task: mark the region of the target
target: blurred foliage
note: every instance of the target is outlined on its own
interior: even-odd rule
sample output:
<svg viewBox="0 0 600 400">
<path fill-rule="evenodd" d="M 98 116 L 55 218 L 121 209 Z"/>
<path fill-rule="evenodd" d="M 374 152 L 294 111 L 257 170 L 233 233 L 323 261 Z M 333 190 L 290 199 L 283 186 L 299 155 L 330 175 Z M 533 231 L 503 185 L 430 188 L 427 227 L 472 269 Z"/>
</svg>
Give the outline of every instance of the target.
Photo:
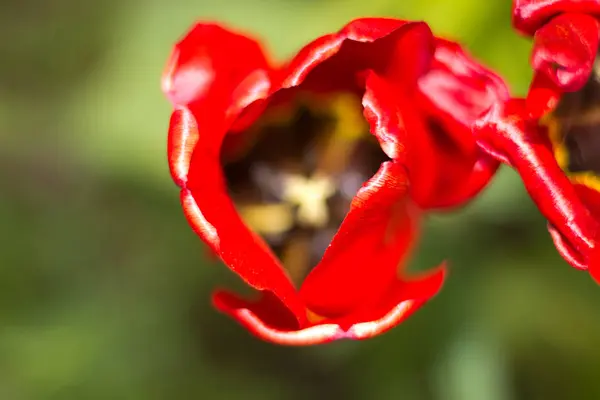
<svg viewBox="0 0 600 400">
<path fill-rule="evenodd" d="M 451 275 L 442 293 L 412 318 L 386 335 L 362 343 L 346 342 L 311 348 L 283 348 L 260 342 L 209 306 L 209 293 L 216 285 L 240 285 L 226 269 L 205 258 L 204 249 L 185 222 L 165 162 L 165 143 L 170 107 L 160 92 L 159 79 L 172 45 L 196 19 L 219 20 L 260 36 L 277 59 L 284 59 L 313 37 L 336 29 L 355 16 L 378 15 L 427 20 L 435 32 L 461 41 L 472 53 L 505 76 L 516 94 L 524 94 L 531 75 L 528 65 L 530 42 L 510 30 L 510 1 L 450 0 L 407 1 L 377 0 L 203 0 L 78 2 L 74 0 L 28 0 L 0 2 L 1 63 L 0 68 L 0 175 L 3 185 L 0 201 L 1 240 L 0 267 L 0 399 L 256 399 L 357 398 L 422 400 L 600 399 L 600 386 L 594 372 L 600 365 L 598 304 L 600 292 L 585 273 L 577 273 L 558 257 L 545 230 L 545 224 L 513 172 L 503 170 L 494 183 L 474 204 L 454 214 L 431 216 L 413 267 L 420 269 L 451 259 Z"/>
</svg>

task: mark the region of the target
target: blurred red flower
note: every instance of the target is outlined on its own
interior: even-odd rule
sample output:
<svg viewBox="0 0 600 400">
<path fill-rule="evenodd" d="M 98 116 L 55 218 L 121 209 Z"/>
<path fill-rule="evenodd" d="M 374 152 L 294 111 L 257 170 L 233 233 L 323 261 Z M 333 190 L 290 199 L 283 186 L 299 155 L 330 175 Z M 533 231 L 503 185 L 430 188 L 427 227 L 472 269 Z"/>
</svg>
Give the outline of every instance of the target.
<svg viewBox="0 0 600 400">
<path fill-rule="evenodd" d="M 407 278 L 401 271 L 418 232 L 423 211 L 460 206 L 477 194 L 495 173 L 499 163 L 479 149 L 469 129 L 477 117 L 509 96 L 502 80 L 470 59 L 457 44 L 435 38 L 425 23 L 376 18 L 355 20 L 336 33 L 323 36 L 305 46 L 283 66 L 269 61 L 255 40 L 213 24 L 197 24 L 175 47 L 163 77 L 163 90 L 174 106 L 169 129 L 168 156 L 172 177 L 180 187 L 184 213 L 195 231 L 232 271 L 259 292 L 256 300 L 245 300 L 222 290 L 213 295 L 214 305 L 240 322 L 257 336 L 276 343 L 294 345 L 322 343 L 342 338 L 363 339 L 382 333 L 398 324 L 440 290 L 445 272 L 443 266 L 428 273 Z M 293 281 L 304 281 L 297 290 Z"/>
<path fill-rule="evenodd" d="M 600 104 L 600 60 L 597 55 L 600 29 L 600 0 L 515 0 L 513 10 L 513 23 L 518 30 L 533 37 L 534 42 L 531 61 L 534 71 L 534 77 L 526 99 L 515 99 L 501 107 L 494 107 L 475 129 L 483 148 L 498 159 L 506 162 L 517 170 L 531 196 L 549 222 L 549 231 L 560 254 L 573 266 L 580 269 L 588 269 L 596 280 L 600 280 L 600 261 L 597 249 L 600 230 Z"/>
</svg>

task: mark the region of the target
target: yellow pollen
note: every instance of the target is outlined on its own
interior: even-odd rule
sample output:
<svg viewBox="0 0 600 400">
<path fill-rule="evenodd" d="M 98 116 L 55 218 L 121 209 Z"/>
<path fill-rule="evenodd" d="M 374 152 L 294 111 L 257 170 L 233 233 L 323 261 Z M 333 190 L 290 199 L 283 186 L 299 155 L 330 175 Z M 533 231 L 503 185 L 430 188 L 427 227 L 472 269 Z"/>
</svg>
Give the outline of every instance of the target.
<svg viewBox="0 0 600 400">
<path fill-rule="evenodd" d="M 287 175 L 284 181 L 284 186 L 283 199 L 288 202 L 298 206 L 298 211 L 297 218 L 299 223 L 307 226 L 322 227 L 326 225 L 329 220 L 329 213 L 327 205 L 327 200 L 334 194 L 336 189 L 335 185 L 329 177 L 316 175 L 310 178 L 299 175 Z"/>
<path fill-rule="evenodd" d="M 365 136 L 369 129 L 368 125 L 365 120 L 362 111 L 362 106 L 358 97 L 348 94 L 339 94 L 331 103 L 331 112 L 336 116 L 337 122 L 333 136 L 337 139 L 343 139 L 353 141 Z"/>
<path fill-rule="evenodd" d="M 243 221 L 255 231 L 261 234 L 280 234 L 287 231 L 293 227 L 294 222 L 293 215 L 293 211 L 289 204 L 272 203 L 268 204 L 249 204 L 240 206 L 238 211 Z"/>
</svg>

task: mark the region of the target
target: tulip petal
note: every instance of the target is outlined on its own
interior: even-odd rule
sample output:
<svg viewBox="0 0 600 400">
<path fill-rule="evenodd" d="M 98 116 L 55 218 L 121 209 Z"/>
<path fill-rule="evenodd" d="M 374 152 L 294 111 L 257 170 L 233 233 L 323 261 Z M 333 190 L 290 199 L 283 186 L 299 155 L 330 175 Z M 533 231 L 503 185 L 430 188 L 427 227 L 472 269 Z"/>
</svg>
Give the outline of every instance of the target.
<svg viewBox="0 0 600 400">
<path fill-rule="evenodd" d="M 431 65 L 431 70 L 420 78 L 419 84 L 424 100 L 423 106 L 429 115 L 439 121 L 438 123 L 444 126 L 454 142 L 465 152 L 473 152 L 475 145 L 470 130 L 471 124 L 478 118 L 490 109 L 494 104 L 503 103 L 509 99 L 510 95 L 507 87 L 503 80 L 496 74 L 477 63 L 457 44 L 441 39 L 437 39 L 434 60 Z"/>
<path fill-rule="evenodd" d="M 589 79 L 598 48 L 599 40 L 598 41 L 600 26 L 598 20 L 592 16 L 584 14 L 561 14 L 550 21 L 536 31 L 534 38 L 534 44 L 532 52 L 532 64 L 535 70 L 545 74 L 560 88 L 564 91 L 575 91 L 580 89 Z"/>
<path fill-rule="evenodd" d="M 194 115 L 196 126 L 203 131 L 202 141 L 215 141 L 214 146 L 217 150 L 223 138 L 244 107 L 267 96 L 270 86 L 270 68 L 262 49 L 256 41 L 240 34 L 228 30 L 216 24 L 198 23 L 175 45 L 162 78 L 162 89 L 176 109 L 187 109 Z M 175 181 L 179 183 L 186 178 L 181 175 L 181 171 L 172 170 Z M 191 136 L 184 141 L 189 148 Z M 172 121 L 171 128 L 178 122 Z M 175 139 L 169 143 L 178 143 Z M 180 153 L 173 157 L 181 157 Z"/>
<path fill-rule="evenodd" d="M 410 118 L 410 126 L 414 129 L 413 125 L 421 123 L 417 111 L 407 102 L 402 93 L 395 93 L 391 91 L 388 82 L 369 70 L 365 85 L 366 87 L 362 102 L 364 109 L 363 114 L 370 126 L 371 133 L 376 137 L 384 153 L 390 158 L 396 161 L 406 163 L 407 157 L 407 151 L 406 146 L 408 139 L 408 134 L 406 124 L 403 117 Z M 400 112 L 400 99 L 409 107 L 402 115 Z M 419 132 L 424 134 L 424 128 L 421 124 Z"/>
<path fill-rule="evenodd" d="M 223 138 L 235 120 L 245 107 L 265 97 L 270 90 L 269 69 L 265 56 L 256 41 L 213 24 L 197 24 L 175 47 L 163 77 L 163 90 L 176 108 L 170 123 L 168 147 L 169 166 L 174 180 L 182 188 L 181 199 L 185 215 L 193 229 L 228 266 L 251 286 L 259 290 L 269 289 L 289 308 L 299 321 L 305 320 L 304 308 L 293 286 L 279 263 L 263 241 L 244 225 L 228 195 L 220 166 L 220 148 Z"/>
<path fill-rule="evenodd" d="M 529 89 L 526 100 L 526 105 L 529 112 L 528 116 L 533 119 L 538 119 L 543 117 L 557 107 L 562 92 L 561 88 L 554 83 L 546 73 L 542 72 L 536 72 Z"/>
<path fill-rule="evenodd" d="M 392 79 L 395 84 L 407 86 L 415 84 L 417 78 L 427 71 L 433 54 L 434 40 L 429 27 L 424 23 L 382 18 L 366 18 L 352 21 L 338 32 L 318 38 L 299 51 L 282 72 L 280 87 L 285 88 L 296 87 L 304 83 L 305 87 L 315 91 L 354 91 L 362 89 L 356 74 L 366 69 L 373 70 L 377 73 Z"/>
<path fill-rule="evenodd" d="M 381 334 L 398 325 L 439 292 L 442 286 L 446 269 L 442 266 L 419 276 L 406 280 L 396 280 L 376 307 L 367 309 L 339 320 L 324 320 L 315 324 L 295 329 L 289 315 L 285 315 L 285 310 L 276 298 L 265 294 L 259 300 L 254 302 L 241 299 L 235 295 L 225 292 L 216 292 L 213 299 L 216 308 L 235 319 L 253 334 L 266 341 L 282 345 L 297 346 L 320 344 L 342 339 L 362 340 Z"/>
<path fill-rule="evenodd" d="M 429 209 L 445 209 L 465 204 L 481 192 L 491 181 L 500 166 L 500 161 L 492 157 L 478 149 L 475 163 L 466 170 L 455 168 L 465 163 L 458 162 L 456 158 L 452 159 L 452 155 L 444 152 L 441 156 L 446 160 L 440 163 L 449 167 L 442 176 L 436 189 L 436 193 L 432 195 L 429 201 L 425 206 Z"/>
<path fill-rule="evenodd" d="M 548 230 L 554 243 L 557 250 L 562 257 L 572 266 L 577 269 L 584 270 L 588 268 L 585 259 L 582 254 L 578 252 L 567 242 L 565 237 L 552 225 L 548 223 Z"/>
<path fill-rule="evenodd" d="M 295 289 L 280 263 L 260 237 L 250 231 L 241 220 L 230 199 L 223 189 L 218 187 L 221 177 L 216 178 L 209 176 L 210 166 L 203 172 L 204 186 L 197 190 L 182 189 L 181 200 L 186 218 L 196 233 L 201 237 L 214 253 L 218 255 L 228 268 L 237 274 L 250 286 L 258 290 L 269 290 L 285 304 L 297 318 L 300 323 L 305 319 L 304 307 Z"/>
<path fill-rule="evenodd" d="M 259 292 L 257 298 L 252 300 L 243 299 L 237 295 L 226 290 L 216 290 L 213 294 L 213 302 L 218 309 L 227 312 L 228 309 L 248 308 L 267 325 L 282 330 L 297 330 L 301 328 L 296 317 L 272 292 L 267 290 Z"/>
<path fill-rule="evenodd" d="M 520 31 L 529 35 L 533 35 L 537 29 L 553 17 L 562 13 L 580 13 L 596 15 L 600 15 L 600 0 L 513 0 L 513 24 Z"/>
<path fill-rule="evenodd" d="M 409 279 L 396 280 L 391 286 L 387 294 L 379 304 L 377 308 L 370 310 L 364 316 L 367 322 L 355 323 L 347 330 L 349 336 L 355 339 L 366 339 L 383 333 L 402 322 L 438 293 L 442 288 L 446 272 L 445 263 L 438 267 L 417 276 L 410 277 Z M 375 310 L 383 311 L 382 316 L 376 316 Z"/>
<path fill-rule="evenodd" d="M 350 210 L 320 262 L 307 277 L 300 289 L 300 294 L 306 305 L 312 312 L 327 318 L 335 318 L 350 314 L 358 308 L 378 301 L 382 293 L 396 278 L 400 262 L 412 243 L 418 223 L 420 213 L 407 196 L 408 183 L 402 165 L 394 162 L 384 162 L 375 176 L 361 188 L 352 202 Z"/>
<path fill-rule="evenodd" d="M 594 189 L 582 184 L 575 184 L 574 187 L 577 194 L 578 198 L 582 200 L 593 217 L 600 219 L 600 192 Z"/>
<path fill-rule="evenodd" d="M 369 71 L 365 83 L 366 89 L 363 97 L 364 115 L 371 128 L 371 132 L 378 140 L 381 147 L 388 157 L 407 166 L 409 177 L 411 182 L 410 195 L 419 206 L 426 204 L 437 183 L 437 175 L 440 170 L 437 155 L 434 150 L 435 145 L 434 139 L 426 127 L 417 107 L 403 91 L 391 91 L 387 79 L 384 79 L 373 72 Z"/>
<path fill-rule="evenodd" d="M 236 273 L 253 288 L 260 290 L 270 290 L 295 313 L 300 322 L 305 318 L 304 308 L 291 282 L 279 262 L 261 238 L 249 230 L 238 214 L 228 194 L 220 164 L 220 155 L 214 141 L 199 139 L 189 162 L 189 170 L 181 192 L 181 200 L 185 216 L 194 230 L 231 270 Z M 198 136 L 203 137 L 201 132 Z"/>
<path fill-rule="evenodd" d="M 188 106 L 211 95 L 228 94 L 253 71 L 267 68 L 267 61 L 260 46 L 256 41 L 245 36 L 228 30 L 216 24 L 204 23 L 197 23 L 175 46 L 162 78 L 162 89 L 175 106 Z"/>
<path fill-rule="evenodd" d="M 237 296 L 226 292 L 216 292 L 213 297 L 213 303 L 217 309 L 233 318 L 246 328 L 254 335 L 266 341 L 278 344 L 292 346 L 301 346 L 325 343 L 344 337 L 344 332 L 337 324 L 319 324 L 300 328 L 287 325 L 281 320 L 286 318 L 272 297 L 265 296 L 255 302 L 241 299 Z M 278 313 L 280 319 L 273 315 L 273 309 Z"/>
<path fill-rule="evenodd" d="M 508 88 L 500 77 L 472 60 L 470 56 L 456 44 L 442 39 L 437 39 L 434 60 L 431 65 L 431 70 L 419 79 L 420 97 L 420 106 L 423 108 L 429 131 L 426 135 L 433 138 L 428 146 L 435 149 L 434 156 L 438 164 L 444 166 L 443 171 L 436 179 L 433 190 L 426 200 L 419 204 L 425 208 L 445 208 L 464 203 L 479 193 L 489 182 L 499 166 L 499 162 L 483 154 L 476 145 L 471 129 L 473 122 L 495 104 L 501 104 L 509 98 Z M 431 162 L 427 161 L 418 167 L 423 170 L 427 169 Z"/>
<path fill-rule="evenodd" d="M 596 221 L 598 221 L 600 217 L 600 192 L 597 191 L 587 186 L 581 185 L 575 185 L 575 189 L 578 193 L 579 197 L 586 205 L 590 211 L 592 218 Z M 591 250 L 587 260 L 587 264 L 589 272 L 593 279 L 600 285 L 600 228 L 596 232 L 595 248 Z"/>
<path fill-rule="evenodd" d="M 580 200 L 573 185 L 558 165 L 543 127 L 533 123 L 526 116 L 525 102 L 515 100 L 512 105 L 504 109 L 494 108 L 481 123 L 474 126 L 483 142 L 487 142 L 483 148 L 492 148 L 500 151 L 506 158 L 508 163 L 518 171 L 528 192 L 550 224 L 564 236 L 567 243 L 576 251 L 584 255 L 588 254 L 590 249 L 594 247 L 596 232 L 599 231 L 597 222 L 590 218 L 589 210 Z M 559 245 L 564 249 L 568 249 L 567 245 L 561 240 Z M 556 243 L 556 232 L 550 231 Z M 570 255 L 569 259 L 576 260 L 576 256 Z"/>
</svg>

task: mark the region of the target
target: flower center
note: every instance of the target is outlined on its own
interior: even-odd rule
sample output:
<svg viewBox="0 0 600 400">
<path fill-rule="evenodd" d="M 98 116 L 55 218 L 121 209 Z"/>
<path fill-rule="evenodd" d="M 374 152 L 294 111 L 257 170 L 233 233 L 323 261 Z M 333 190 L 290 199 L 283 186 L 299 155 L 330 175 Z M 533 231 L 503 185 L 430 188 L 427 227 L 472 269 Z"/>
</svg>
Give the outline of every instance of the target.
<svg viewBox="0 0 600 400">
<path fill-rule="evenodd" d="M 330 176 L 314 176 L 309 178 L 299 175 L 289 175 L 284 178 L 283 187 L 282 200 L 297 206 L 297 219 L 299 224 L 303 226 L 320 228 L 325 226 L 329 219 L 329 212 L 327 206 L 327 201 L 335 192 L 335 185 Z"/>
<path fill-rule="evenodd" d="M 563 94 L 555 111 L 547 119 L 550 139 L 553 145 L 556 159 L 561 167 L 567 174 L 572 181 L 600 190 L 600 57 L 597 56 L 592 73 L 587 83 L 578 91 Z"/>
<path fill-rule="evenodd" d="M 359 99 L 349 95 L 341 95 L 331 98 L 299 102 L 294 109 L 279 110 L 274 106 L 248 131 L 227 136 L 222 163 L 230 194 L 241 216 L 248 226 L 263 237 L 282 261 L 294 281 L 300 282 L 313 266 L 317 264 L 345 216 L 353 198 L 364 182 L 370 178 L 387 158 L 374 137 L 370 135 L 368 126 L 363 117 Z M 227 153 L 227 148 L 235 150 Z"/>
</svg>

